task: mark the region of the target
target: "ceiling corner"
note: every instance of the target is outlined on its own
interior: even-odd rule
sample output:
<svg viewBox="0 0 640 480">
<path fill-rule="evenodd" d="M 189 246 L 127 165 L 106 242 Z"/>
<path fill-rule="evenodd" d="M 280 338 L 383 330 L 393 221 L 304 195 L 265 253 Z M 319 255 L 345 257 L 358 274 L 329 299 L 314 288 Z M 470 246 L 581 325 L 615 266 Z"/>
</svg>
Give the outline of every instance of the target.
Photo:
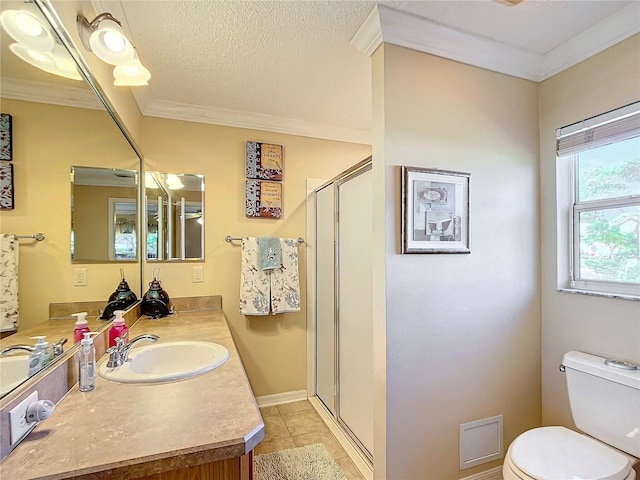
<svg viewBox="0 0 640 480">
<path fill-rule="evenodd" d="M 377 4 L 367 17 L 356 33 L 353 36 L 350 41 L 353 46 L 361 52 L 370 57 L 383 42 L 379 11 Z"/>
</svg>

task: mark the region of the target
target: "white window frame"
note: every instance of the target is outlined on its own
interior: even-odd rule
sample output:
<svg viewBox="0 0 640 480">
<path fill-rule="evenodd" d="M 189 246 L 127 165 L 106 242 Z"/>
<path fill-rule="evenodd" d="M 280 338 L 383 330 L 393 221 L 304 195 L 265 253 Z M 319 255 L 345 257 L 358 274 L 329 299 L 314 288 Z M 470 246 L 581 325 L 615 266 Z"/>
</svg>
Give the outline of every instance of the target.
<svg viewBox="0 0 640 480">
<path fill-rule="evenodd" d="M 563 263 L 564 257 L 561 253 L 562 245 L 568 236 L 568 250 L 567 254 L 568 271 L 559 264 L 558 268 L 559 278 L 566 277 L 567 281 L 560 281 L 559 290 L 580 293 L 609 296 L 640 300 L 640 284 L 620 282 L 610 282 L 599 280 L 586 280 L 576 278 L 577 261 L 580 250 L 579 223 L 580 213 L 607 208 L 616 208 L 640 205 L 640 195 L 635 195 L 579 202 L 577 178 L 578 172 L 578 151 L 557 157 L 557 170 L 559 179 L 565 176 L 560 172 L 569 170 L 568 177 L 570 186 L 568 196 L 558 192 L 558 212 L 562 211 L 562 199 L 569 197 L 568 211 L 567 235 L 563 235 L 559 224 L 558 245 L 559 249 L 558 261 Z M 585 138 L 590 138 L 591 132 L 596 128 L 611 121 L 624 116 L 629 117 L 629 112 L 637 116 L 640 111 L 640 101 L 625 107 L 557 130 L 557 140 L 577 132 L 584 132 Z M 599 138 L 601 144 L 614 143 L 625 140 L 615 137 L 612 142 L 601 143 L 603 138 Z M 562 188 L 562 182 L 558 182 L 558 188 Z M 630 135 L 629 139 L 639 135 Z M 580 137 L 576 143 L 580 145 Z M 640 128 L 636 133 L 640 134 Z"/>
</svg>

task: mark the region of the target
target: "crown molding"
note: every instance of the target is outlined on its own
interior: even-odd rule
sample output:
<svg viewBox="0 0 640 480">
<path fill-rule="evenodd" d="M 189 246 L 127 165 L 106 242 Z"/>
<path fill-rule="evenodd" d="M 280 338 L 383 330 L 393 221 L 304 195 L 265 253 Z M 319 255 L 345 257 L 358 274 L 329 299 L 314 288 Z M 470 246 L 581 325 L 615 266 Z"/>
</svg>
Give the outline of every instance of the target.
<svg viewBox="0 0 640 480">
<path fill-rule="evenodd" d="M 273 132 L 308 137 L 362 144 L 371 144 L 371 130 L 342 127 L 271 115 L 228 109 L 195 105 L 169 101 L 146 101 L 148 98 L 146 92 L 134 93 L 143 115 L 147 116 L 202 123 Z"/>
<path fill-rule="evenodd" d="M 574 37 L 569 41 L 552 50 L 544 55 L 541 64 L 540 77 L 544 80 L 640 32 L 640 23 L 638 19 L 638 2 L 634 2 L 603 20 L 587 30 Z"/>
<path fill-rule="evenodd" d="M 380 17 L 377 6 L 372 9 L 372 10 L 358 30 L 351 39 L 350 42 L 356 49 L 370 57 L 383 42 L 382 29 L 380 22 Z"/>
<path fill-rule="evenodd" d="M 377 5 L 351 40 L 351 43 L 363 53 L 370 56 L 382 42 L 396 45 L 454 60 L 463 63 L 525 79 L 540 82 L 639 32 L 640 25 L 637 21 L 637 5 L 631 4 L 585 31 L 568 42 L 543 55 L 518 48 L 481 36 L 461 31 L 435 23 L 428 19 L 381 5 Z"/>
<path fill-rule="evenodd" d="M 2 78 L 2 97 L 10 99 L 66 106 L 99 110 L 104 110 L 104 105 L 99 101 L 94 92 L 86 88 L 63 86 L 56 86 L 46 83 L 21 80 L 14 78 Z"/>
</svg>

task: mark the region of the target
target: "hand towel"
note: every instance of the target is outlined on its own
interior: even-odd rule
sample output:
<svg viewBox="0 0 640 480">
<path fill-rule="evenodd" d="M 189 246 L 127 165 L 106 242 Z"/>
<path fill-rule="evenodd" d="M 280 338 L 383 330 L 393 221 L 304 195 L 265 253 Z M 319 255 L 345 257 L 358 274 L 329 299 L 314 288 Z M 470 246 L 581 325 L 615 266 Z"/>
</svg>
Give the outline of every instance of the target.
<svg viewBox="0 0 640 480">
<path fill-rule="evenodd" d="M 240 314 L 245 315 L 268 315 L 270 306 L 270 284 L 269 271 L 263 271 L 258 268 L 258 245 L 256 237 L 243 237 L 241 240 L 241 271 L 240 294 Z"/>
<path fill-rule="evenodd" d="M 268 270 L 282 267 L 281 266 L 281 250 L 280 239 L 277 237 L 257 237 L 258 246 L 259 264 L 261 270 Z"/>
<path fill-rule="evenodd" d="M 280 244 L 282 255 L 282 264 L 280 268 L 271 270 L 271 309 L 273 314 L 300 311 L 300 293 L 298 263 L 298 241 L 294 238 L 280 238 Z"/>
<path fill-rule="evenodd" d="M 2 234 L 0 237 L 0 331 L 11 331 L 18 329 L 18 261 L 19 245 L 15 235 L 9 234 Z"/>
</svg>

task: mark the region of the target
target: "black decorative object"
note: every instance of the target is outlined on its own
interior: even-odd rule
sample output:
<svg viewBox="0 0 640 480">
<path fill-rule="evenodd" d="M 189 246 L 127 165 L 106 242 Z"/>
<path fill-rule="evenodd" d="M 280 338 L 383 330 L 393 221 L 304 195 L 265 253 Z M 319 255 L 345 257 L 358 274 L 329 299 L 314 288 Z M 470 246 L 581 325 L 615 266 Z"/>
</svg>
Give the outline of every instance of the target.
<svg viewBox="0 0 640 480">
<path fill-rule="evenodd" d="M 168 316 L 171 313 L 169 303 L 170 305 L 170 298 L 167 292 L 162 288 L 161 283 L 157 278 L 158 276 L 159 268 L 155 268 L 153 281 L 149 285 L 149 290 L 144 295 L 142 301 L 142 314 L 154 318 L 160 318 Z"/>
<path fill-rule="evenodd" d="M 100 318 L 107 321 L 113 317 L 116 310 L 124 310 L 137 301 L 137 297 L 134 292 L 130 288 L 125 278 L 123 269 L 120 269 L 121 277 L 121 281 L 115 291 L 109 296 L 108 303 Z"/>
</svg>

